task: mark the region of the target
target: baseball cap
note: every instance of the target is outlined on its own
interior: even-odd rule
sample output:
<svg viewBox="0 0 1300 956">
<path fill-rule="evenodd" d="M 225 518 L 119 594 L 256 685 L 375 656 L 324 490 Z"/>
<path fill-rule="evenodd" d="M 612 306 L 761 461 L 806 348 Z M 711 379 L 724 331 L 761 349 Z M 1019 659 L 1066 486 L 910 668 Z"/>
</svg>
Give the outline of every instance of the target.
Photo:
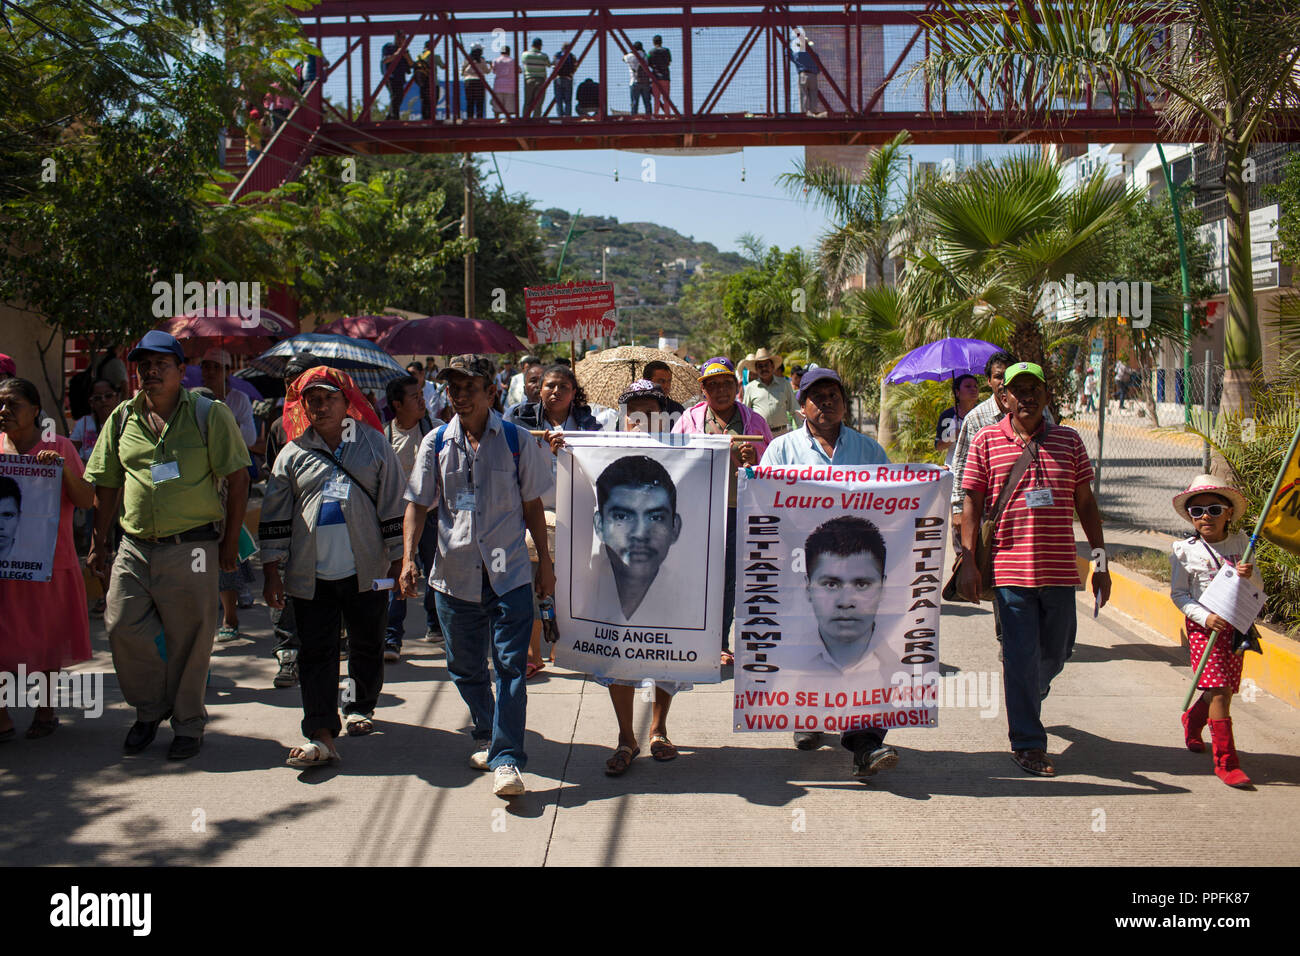
<svg viewBox="0 0 1300 956">
<path fill-rule="evenodd" d="M 727 374 L 735 378 L 735 368 L 731 360 L 725 357 L 716 357 L 708 360 L 701 366 L 699 381 L 703 382 L 706 379 L 720 375 Z"/>
<path fill-rule="evenodd" d="M 1027 362 L 1018 362 L 1006 368 L 1004 378 L 1004 387 L 1009 386 L 1015 377 L 1027 374 L 1045 383 L 1044 373 L 1039 365 Z"/>
<path fill-rule="evenodd" d="M 342 390 L 338 386 L 324 379 L 316 379 L 305 386 L 302 390 L 303 395 L 308 390 L 315 388 L 325 389 L 325 390 L 337 392 Z"/>
<path fill-rule="evenodd" d="M 319 358 L 309 351 L 303 351 L 294 354 L 287 362 L 285 368 L 285 378 L 290 379 L 295 378 L 306 370 L 323 364 Z"/>
<path fill-rule="evenodd" d="M 619 405 L 624 405 L 629 401 L 636 398 L 650 398 L 656 401 L 662 408 L 666 407 L 667 397 L 661 388 L 645 378 L 632 382 L 620 395 L 618 401 Z"/>
<path fill-rule="evenodd" d="M 16 362 L 8 355 L 0 352 L 0 375 L 5 375 L 12 376 L 16 375 Z"/>
<path fill-rule="evenodd" d="M 233 365 L 233 360 L 229 352 L 219 348 L 214 347 L 208 349 L 201 358 L 201 362 L 214 362 L 226 367 Z"/>
<path fill-rule="evenodd" d="M 131 350 L 127 357 L 128 361 L 137 362 L 148 353 L 165 353 L 174 355 L 180 365 L 185 365 L 185 358 L 183 348 L 175 337 L 164 331 L 155 329 L 148 332 L 142 337 L 136 347 Z"/>
<path fill-rule="evenodd" d="M 495 376 L 496 372 L 494 364 L 488 356 L 479 354 L 464 354 L 453 357 L 448 363 L 446 367 L 439 371 L 436 377 L 441 380 L 447 378 L 452 374 L 461 374 L 473 377 L 481 377 L 491 383 Z"/>
<path fill-rule="evenodd" d="M 839 375 L 833 369 L 818 367 L 814 367 L 803 373 L 800 382 L 800 387 L 797 394 L 797 403 L 802 404 L 811 387 L 822 381 L 832 381 L 837 384 L 847 401 L 847 393 Z"/>
</svg>

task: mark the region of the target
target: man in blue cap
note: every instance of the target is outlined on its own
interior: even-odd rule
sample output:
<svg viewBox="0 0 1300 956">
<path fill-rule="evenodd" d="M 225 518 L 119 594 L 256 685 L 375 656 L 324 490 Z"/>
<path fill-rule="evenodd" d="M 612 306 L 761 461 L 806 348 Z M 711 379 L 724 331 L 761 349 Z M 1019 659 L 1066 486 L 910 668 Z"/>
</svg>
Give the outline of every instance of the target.
<svg viewBox="0 0 1300 956">
<path fill-rule="evenodd" d="M 167 758 L 184 759 L 199 753 L 205 721 L 204 695 L 217 618 L 218 570 L 233 571 L 238 565 L 238 541 L 248 495 L 250 457 L 232 412 L 223 403 L 191 394 L 183 387 L 184 353 L 176 338 L 156 329 L 147 333 L 127 358 L 136 365 L 142 391 L 116 408 L 96 443 L 84 475 L 95 487 L 95 526 L 87 565 L 107 586 L 105 621 L 119 683 L 126 701 L 136 708 L 137 718 L 123 744 L 126 753 L 139 753 L 152 742 L 161 721 L 170 715 L 174 736 Z M 109 577 L 105 565 L 110 530 L 119 512 L 124 535 Z M 161 632 L 165 641 L 165 659 L 155 642 Z M 220 479 L 227 484 L 223 501 Z"/>
<path fill-rule="evenodd" d="M 889 464 L 885 450 L 873 439 L 842 423 L 849 405 L 847 393 L 838 374 L 831 369 L 817 367 L 802 373 L 797 399 L 804 421 L 803 427 L 777 437 L 768 447 L 761 461 L 762 466 L 804 466 Z M 898 755 L 896 749 L 884 745 L 885 730 L 874 728 L 843 734 L 840 743 L 854 754 L 854 776 L 862 778 L 897 765 Z M 823 744 L 824 736 L 822 732 L 795 732 L 795 746 L 802 750 L 815 750 Z"/>
</svg>

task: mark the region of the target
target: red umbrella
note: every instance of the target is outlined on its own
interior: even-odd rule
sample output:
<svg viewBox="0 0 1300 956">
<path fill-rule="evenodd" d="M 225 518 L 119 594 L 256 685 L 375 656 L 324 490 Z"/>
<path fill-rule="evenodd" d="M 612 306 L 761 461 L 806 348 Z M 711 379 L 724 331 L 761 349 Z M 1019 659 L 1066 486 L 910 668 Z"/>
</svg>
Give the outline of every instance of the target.
<svg viewBox="0 0 1300 956">
<path fill-rule="evenodd" d="M 397 355 L 454 355 L 466 353 L 500 354 L 526 351 L 526 347 L 511 333 L 495 321 L 484 319 L 475 319 L 446 315 L 439 315 L 404 321 L 385 332 L 375 343 L 389 353 Z"/>
<path fill-rule="evenodd" d="M 260 306 L 255 323 L 252 317 L 246 320 L 237 313 L 232 314 L 211 308 L 198 312 L 175 316 L 159 324 L 157 328 L 172 335 L 184 344 L 187 353 L 195 354 L 210 346 L 217 345 L 231 352 L 255 354 L 262 352 L 271 344 L 271 339 L 281 339 L 298 333 L 295 324 L 272 310 Z"/>
<path fill-rule="evenodd" d="M 399 316 L 389 315 L 357 315 L 337 319 L 315 329 L 317 333 L 342 335 L 374 342 L 390 329 L 406 320 Z"/>
</svg>

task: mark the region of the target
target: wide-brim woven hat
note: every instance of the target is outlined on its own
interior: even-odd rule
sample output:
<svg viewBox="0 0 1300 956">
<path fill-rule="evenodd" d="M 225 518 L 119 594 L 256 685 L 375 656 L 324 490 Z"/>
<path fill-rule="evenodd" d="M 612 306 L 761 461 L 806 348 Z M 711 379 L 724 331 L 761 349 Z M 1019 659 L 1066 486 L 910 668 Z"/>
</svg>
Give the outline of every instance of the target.
<svg viewBox="0 0 1300 956">
<path fill-rule="evenodd" d="M 754 369 L 757 363 L 764 361 L 771 361 L 776 369 L 782 366 L 782 356 L 778 354 L 770 352 L 765 348 L 760 348 L 754 353 L 746 357 L 738 366 L 738 371 L 742 371 L 746 369 Z"/>
<path fill-rule="evenodd" d="M 1186 490 L 1173 497 L 1173 505 L 1176 511 L 1190 523 L 1192 520 L 1185 509 L 1187 501 L 1200 494 L 1211 493 L 1226 498 L 1233 504 L 1233 520 L 1242 518 L 1246 514 L 1247 502 L 1244 496 L 1236 489 L 1224 484 L 1221 480 L 1210 474 L 1203 474 L 1193 479 Z"/>
</svg>

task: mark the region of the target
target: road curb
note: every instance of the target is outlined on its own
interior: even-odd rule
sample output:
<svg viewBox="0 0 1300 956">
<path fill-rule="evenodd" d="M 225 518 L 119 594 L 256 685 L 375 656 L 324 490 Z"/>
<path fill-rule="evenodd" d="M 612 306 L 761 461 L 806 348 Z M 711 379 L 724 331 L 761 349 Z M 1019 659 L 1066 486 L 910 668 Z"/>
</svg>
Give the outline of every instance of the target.
<svg viewBox="0 0 1300 956">
<path fill-rule="evenodd" d="M 1184 617 L 1171 600 L 1167 590 L 1146 583 L 1134 572 L 1128 571 L 1111 562 L 1109 566 L 1112 587 L 1109 605 L 1148 626 L 1171 643 L 1188 647 L 1183 631 Z M 1263 625 L 1258 625 L 1262 654 L 1246 653 L 1242 677 L 1252 679 L 1258 686 L 1293 707 L 1300 708 L 1300 646 L 1276 631 Z M 1087 558 L 1077 558 L 1079 570 L 1087 590 L 1091 589 L 1090 581 L 1091 563 Z"/>
</svg>

